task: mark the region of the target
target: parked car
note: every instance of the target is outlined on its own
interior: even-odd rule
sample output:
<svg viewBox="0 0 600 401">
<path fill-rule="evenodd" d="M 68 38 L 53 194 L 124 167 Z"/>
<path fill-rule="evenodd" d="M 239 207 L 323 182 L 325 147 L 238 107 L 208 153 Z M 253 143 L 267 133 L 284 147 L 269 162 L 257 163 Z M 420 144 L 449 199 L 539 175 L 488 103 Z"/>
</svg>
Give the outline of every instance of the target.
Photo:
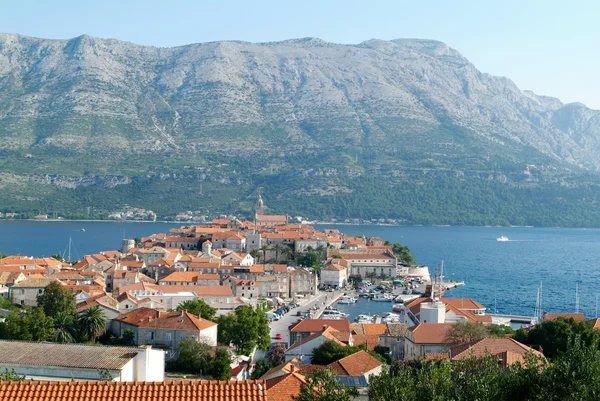
<svg viewBox="0 0 600 401">
<path fill-rule="evenodd" d="M 280 340 L 282 339 L 282 335 L 278 333 L 279 334 L 276 334 L 275 338 L 276 340 Z"/>
</svg>

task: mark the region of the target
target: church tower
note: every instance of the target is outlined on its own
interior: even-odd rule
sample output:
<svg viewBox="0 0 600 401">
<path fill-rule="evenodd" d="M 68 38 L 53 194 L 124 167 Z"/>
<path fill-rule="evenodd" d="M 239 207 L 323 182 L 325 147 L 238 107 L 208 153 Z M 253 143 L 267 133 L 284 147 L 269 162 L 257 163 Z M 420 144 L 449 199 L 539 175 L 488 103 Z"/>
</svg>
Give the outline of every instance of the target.
<svg viewBox="0 0 600 401">
<path fill-rule="evenodd" d="M 256 213 L 255 211 L 256 216 L 260 216 L 264 215 L 264 211 L 265 207 L 263 200 L 260 194 L 259 195 L 256 204 Z"/>
</svg>

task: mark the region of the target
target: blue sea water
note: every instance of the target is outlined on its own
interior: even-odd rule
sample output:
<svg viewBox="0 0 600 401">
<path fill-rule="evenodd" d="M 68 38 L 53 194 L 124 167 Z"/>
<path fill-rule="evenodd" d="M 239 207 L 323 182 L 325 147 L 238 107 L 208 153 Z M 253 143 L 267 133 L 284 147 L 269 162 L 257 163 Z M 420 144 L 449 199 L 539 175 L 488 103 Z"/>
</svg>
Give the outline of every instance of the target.
<svg viewBox="0 0 600 401">
<path fill-rule="evenodd" d="M 590 317 L 596 317 L 596 298 L 600 291 L 600 229 L 527 228 L 469 227 L 403 227 L 389 226 L 317 225 L 317 229 L 334 228 L 350 235 L 376 236 L 409 246 L 417 262 L 429 266 L 432 273 L 444 262 L 444 274 L 446 278 L 466 282 L 466 286 L 447 292 L 447 296 L 473 298 L 487 307 L 489 312 L 533 315 L 538 287 L 543 282 L 544 309 L 551 311 L 574 311 L 576 306 L 575 287 L 579 285 L 580 310 Z M 0 221 L 0 252 L 33 256 L 47 256 L 65 251 L 71 237 L 74 245 L 71 249 L 73 259 L 103 250 L 119 249 L 123 238 L 139 237 L 166 231 L 181 224 L 153 223 Z M 502 235 L 509 237 L 510 242 L 497 242 L 496 238 Z M 383 302 L 386 311 L 392 307 Z M 364 313 L 379 313 L 369 310 Z"/>
</svg>

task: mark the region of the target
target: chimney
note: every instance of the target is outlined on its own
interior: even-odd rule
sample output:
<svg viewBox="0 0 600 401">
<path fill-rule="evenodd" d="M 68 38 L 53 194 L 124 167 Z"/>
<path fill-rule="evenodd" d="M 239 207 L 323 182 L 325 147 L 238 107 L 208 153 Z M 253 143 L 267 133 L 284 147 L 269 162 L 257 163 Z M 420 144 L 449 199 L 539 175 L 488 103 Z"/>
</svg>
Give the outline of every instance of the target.
<svg viewBox="0 0 600 401">
<path fill-rule="evenodd" d="M 184 315 L 184 311 L 183 310 L 180 312 L 180 316 L 183 317 Z"/>
</svg>

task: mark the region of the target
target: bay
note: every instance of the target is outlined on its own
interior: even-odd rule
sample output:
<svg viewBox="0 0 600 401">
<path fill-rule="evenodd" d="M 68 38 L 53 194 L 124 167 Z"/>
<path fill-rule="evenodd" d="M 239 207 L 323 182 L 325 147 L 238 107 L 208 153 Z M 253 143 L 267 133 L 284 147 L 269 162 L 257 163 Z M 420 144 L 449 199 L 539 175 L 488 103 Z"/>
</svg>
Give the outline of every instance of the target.
<svg viewBox="0 0 600 401">
<path fill-rule="evenodd" d="M 466 282 L 465 286 L 447 292 L 447 296 L 473 298 L 487 307 L 489 312 L 516 314 L 533 316 L 538 286 L 543 282 L 544 309 L 551 311 L 573 312 L 576 306 L 575 287 L 579 285 L 580 310 L 588 317 L 595 317 L 597 296 L 600 292 L 600 229 L 465 227 L 421 227 L 358 225 L 316 225 L 316 229 L 335 228 L 349 235 L 377 236 L 392 242 L 398 242 L 409 246 L 417 262 L 429 266 L 432 274 L 444 259 L 444 274 L 446 278 Z M 70 237 L 73 242 L 72 257 L 77 258 L 104 250 L 120 249 L 122 239 L 140 237 L 168 231 L 171 227 L 178 227 L 182 223 L 166 223 L 47 221 L 16 221 L 0 220 L 0 252 L 32 256 L 48 256 L 66 251 Z M 506 235 L 512 241 L 499 243 L 495 238 Z"/>
</svg>

